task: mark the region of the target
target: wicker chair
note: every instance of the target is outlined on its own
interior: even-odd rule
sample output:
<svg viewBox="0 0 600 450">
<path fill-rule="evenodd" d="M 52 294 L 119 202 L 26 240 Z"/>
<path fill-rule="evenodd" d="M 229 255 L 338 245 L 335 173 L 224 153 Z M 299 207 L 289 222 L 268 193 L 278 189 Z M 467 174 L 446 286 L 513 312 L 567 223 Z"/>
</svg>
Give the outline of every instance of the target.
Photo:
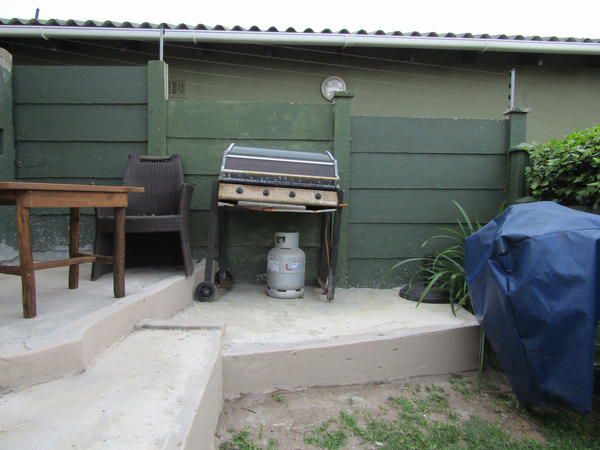
<svg viewBox="0 0 600 450">
<path fill-rule="evenodd" d="M 123 185 L 142 186 L 146 189 L 142 194 L 136 193 L 130 194 L 126 218 L 126 234 L 135 233 L 178 233 L 186 276 L 191 276 L 193 269 L 188 227 L 190 203 L 193 190 L 191 185 L 184 183 L 182 163 L 179 155 L 160 157 L 137 155 L 130 155 L 123 179 Z M 96 208 L 95 254 L 111 255 L 114 226 L 113 210 L 108 208 Z M 96 262 L 92 268 L 92 281 L 110 271 L 109 265 Z"/>
</svg>

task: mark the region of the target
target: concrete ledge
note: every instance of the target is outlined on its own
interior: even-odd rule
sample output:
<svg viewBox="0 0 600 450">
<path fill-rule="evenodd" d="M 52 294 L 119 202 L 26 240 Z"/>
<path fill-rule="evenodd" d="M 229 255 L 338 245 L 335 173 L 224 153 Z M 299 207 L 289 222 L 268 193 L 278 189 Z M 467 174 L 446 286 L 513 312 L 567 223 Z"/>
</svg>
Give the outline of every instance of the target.
<svg viewBox="0 0 600 450">
<path fill-rule="evenodd" d="M 187 278 L 182 275 L 173 275 L 144 288 L 140 291 L 72 322 L 67 327 L 47 335 L 27 340 L 27 347 L 19 347 L 0 355 L 0 388 L 5 391 L 19 389 L 83 371 L 98 354 L 134 329 L 135 324 L 146 318 L 162 319 L 167 318 L 191 303 L 193 299 L 193 289 L 196 283 L 203 278 L 204 261 L 195 266 L 194 274 Z"/>
<path fill-rule="evenodd" d="M 334 386 L 389 381 L 418 376 L 460 372 L 474 369 L 478 366 L 479 325 L 468 325 L 456 327 L 410 329 L 381 336 L 370 334 L 338 337 L 327 341 L 298 343 L 294 344 L 232 346 L 223 354 L 224 392 L 225 398 L 232 399 L 247 393 L 264 393 L 279 390 L 294 390 L 319 386 Z"/>
<path fill-rule="evenodd" d="M 181 405 L 180 412 L 176 421 L 176 428 L 171 434 L 163 448 L 168 449 L 203 450 L 214 450 L 215 436 L 220 415 L 223 409 L 223 369 L 220 340 L 210 358 L 210 366 L 214 369 L 203 373 L 197 379 L 187 390 L 188 394 Z"/>
</svg>

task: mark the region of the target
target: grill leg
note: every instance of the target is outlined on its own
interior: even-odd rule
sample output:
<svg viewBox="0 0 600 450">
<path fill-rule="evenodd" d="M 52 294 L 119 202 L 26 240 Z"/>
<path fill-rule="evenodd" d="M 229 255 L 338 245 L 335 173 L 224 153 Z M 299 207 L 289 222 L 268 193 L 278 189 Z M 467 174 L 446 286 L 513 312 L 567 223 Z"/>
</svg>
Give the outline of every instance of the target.
<svg viewBox="0 0 600 450">
<path fill-rule="evenodd" d="M 226 210 L 223 206 L 218 209 L 218 242 L 219 248 L 218 265 L 219 269 L 215 278 L 216 284 L 220 287 L 231 287 L 232 281 L 232 277 L 228 269 L 227 264 L 226 243 L 227 245 L 227 215 Z"/>
<path fill-rule="evenodd" d="M 321 239 L 320 258 L 318 275 L 317 280 L 318 283 L 321 288 L 323 294 L 326 294 L 327 290 L 326 282 L 327 282 L 329 270 L 330 246 L 330 242 L 329 231 L 331 214 L 321 214 Z"/>
<path fill-rule="evenodd" d="M 328 281 L 327 298 L 329 301 L 333 300 L 335 292 L 335 281 L 337 260 L 339 243 L 339 238 L 341 227 L 341 221 L 342 207 L 338 207 L 334 214 L 333 221 L 334 219 L 331 243 L 331 253 L 330 251 L 331 258 Z M 343 204 L 343 191 L 338 189 L 338 196 L 339 204 Z"/>
<path fill-rule="evenodd" d="M 196 289 L 196 296 L 201 301 L 210 301 L 214 299 L 216 292 L 216 288 L 213 277 L 213 268 L 214 256 L 219 215 L 218 212 L 218 192 L 219 184 L 218 180 L 214 180 L 212 190 L 211 209 L 209 215 L 208 235 L 207 250 L 205 262 L 205 272 L 204 281 L 199 284 Z"/>
</svg>

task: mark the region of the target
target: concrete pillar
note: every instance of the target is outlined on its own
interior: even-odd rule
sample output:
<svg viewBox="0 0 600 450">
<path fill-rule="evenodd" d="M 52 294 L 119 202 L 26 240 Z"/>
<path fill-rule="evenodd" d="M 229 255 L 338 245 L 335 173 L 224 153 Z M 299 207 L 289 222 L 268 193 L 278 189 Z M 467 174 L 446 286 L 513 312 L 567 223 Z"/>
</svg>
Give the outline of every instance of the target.
<svg viewBox="0 0 600 450">
<path fill-rule="evenodd" d="M 0 47 L 0 180 L 13 180 L 15 177 L 15 156 L 13 122 L 13 101 L 12 78 L 12 55 Z"/>
<path fill-rule="evenodd" d="M 334 115 L 334 155 L 338 163 L 338 170 L 341 181 L 341 187 L 344 191 L 344 203 L 351 205 L 350 193 L 351 179 L 351 172 L 350 168 L 351 160 L 351 109 L 353 94 L 345 92 L 339 92 L 335 94 Z M 349 287 L 349 246 L 350 206 L 343 211 L 342 216 L 341 232 L 339 245 L 336 280 L 336 285 L 340 287 Z"/>
<path fill-rule="evenodd" d="M 167 150 L 166 144 L 167 124 L 168 79 L 168 65 L 162 61 L 149 61 L 148 66 L 148 143 L 147 151 L 149 155 L 167 155 Z"/>
<path fill-rule="evenodd" d="M 525 176 L 525 169 L 529 164 L 528 153 L 529 146 L 526 143 L 526 114 L 530 111 L 523 109 L 514 109 L 505 113 L 508 117 L 508 146 L 507 150 L 508 158 L 507 165 L 508 169 L 507 180 L 507 204 L 511 205 L 519 198 L 524 197 L 527 193 L 527 188 Z"/>
<path fill-rule="evenodd" d="M 12 62 L 12 55 L 0 47 L 0 181 L 15 180 L 15 153 L 13 119 Z M 15 247 L 16 247 L 14 218 L 15 214 L 14 207 L 8 207 L 4 206 L 0 208 L 0 262 L 13 259 L 16 255 Z"/>
</svg>

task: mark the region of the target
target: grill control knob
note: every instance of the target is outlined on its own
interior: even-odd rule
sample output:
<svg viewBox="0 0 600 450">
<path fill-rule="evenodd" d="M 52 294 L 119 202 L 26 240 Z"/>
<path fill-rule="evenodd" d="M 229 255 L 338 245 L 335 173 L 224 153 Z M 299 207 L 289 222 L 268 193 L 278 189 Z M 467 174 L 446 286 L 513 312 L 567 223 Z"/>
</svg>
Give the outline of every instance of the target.
<svg viewBox="0 0 600 450">
<path fill-rule="evenodd" d="M 236 188 L 236 193 L 241 194 L 244 192 L 243 188 L 240 186 Z"/>
<path fill-rule="evenodd" d="M 315 198 L 315 199 L 320 200 L 322 197 L 321 193 L 318 192 L 314 194 Z"/>
<path fill-rule="evenodd" d="M 290 191 L 289 193 L 289 197 L 292 198 L 296 197 L 296 193 L 294 191 Z"/>
<path fill-rule="evenodd" d="M 264 196 L 269 196 L 270 193 L 268 189 L 264 189 L 262 193 L 263 193 Z"/>
</svg>

